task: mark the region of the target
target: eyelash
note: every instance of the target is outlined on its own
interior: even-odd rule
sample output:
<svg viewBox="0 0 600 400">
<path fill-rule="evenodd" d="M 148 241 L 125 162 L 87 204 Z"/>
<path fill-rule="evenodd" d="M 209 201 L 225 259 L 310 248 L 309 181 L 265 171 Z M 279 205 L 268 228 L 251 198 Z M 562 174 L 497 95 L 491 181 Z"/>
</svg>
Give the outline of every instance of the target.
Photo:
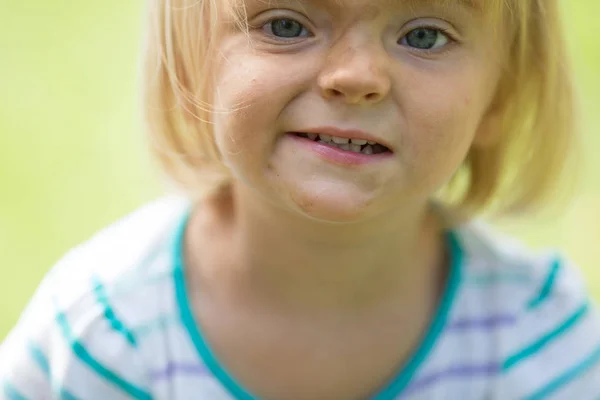
<svg viewBox="0 0 600 400">
<path fill-rule="evenodd" d="M 279 17 L 275 17 L 270 19 L 261 25 L 260 28 L 266 35 L 278 42 L 283 43 L 293 43 L 299 39 L 314 36 L 312 32 L 301 22 L 294 18 L 281 16 Z M 406 47 L 411 51 L 429 55 L 444 53 L 449 50 L 449 46 L 458 42 L 453 35 L 448 29 L 442 27 L 431 25 L 419 25 L 421 26 L 416 26 L 407 31 L 398 41 L 399 45 L 407 35 L 411 32 L 418 29 L 429 29 L 437 31 L 446 37 L 449 42 L 441 48 L 433 49 L 424 49 L 403 45 L 402 46 Z M 288 38 L 280 37 L 273 34 L 265 32 L 268 26 L 279 20 L 285 20 L 292 21 L 299 24 L 309 35 Z"/>
</svg>

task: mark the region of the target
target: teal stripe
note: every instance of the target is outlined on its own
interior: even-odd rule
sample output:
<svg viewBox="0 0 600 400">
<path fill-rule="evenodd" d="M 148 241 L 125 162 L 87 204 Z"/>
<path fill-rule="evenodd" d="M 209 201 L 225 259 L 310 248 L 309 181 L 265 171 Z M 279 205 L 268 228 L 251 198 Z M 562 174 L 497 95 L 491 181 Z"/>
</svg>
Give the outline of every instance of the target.
<svg viewBox="0 0 600 400">
<path fill-rule="evenodd" d="M 564 373 L 534 394 L 526 398 L 526 400 L 540 400 L 547 399 L 549 396 L 573 381 L 587 373 L 592 367 L 597 366 L 600 361 L 600 346 L 594 352 L 581 362 Z M 590 378 L 589 384 L 597 384 L 597 378 Z M 598 387 L 590 387 L 586 390 L 598 390 Z M 600 374 L 600 369 L 597 373 Z"/>
<path fill-rule="evenodd" d="M 561 264 L 560 260 L 556 259 L 552 264 L 548 275 L 545 282 L 540 291 L 528 304 L 527 309 L 531 310 L 540 306 L 550 295 L 554 286 L 555 281 L 558 274 L 561 268 Z"/>
<path fill-rule="evenodd" d="M 94 291 L 96 297 L 96 301 L 100 304 L 103 309 L 103 313 L 104 317 L 108 322 L 113 330 L 117 332 L 125 338 L 125 339 L 132 347 L 137 348 L 137 342 L 133 334 L 117 316 L 109 301 L 104 285 L 97 277 L 93 277 Z"/>
<path fill-rule="evenodd" d="M 88 366 L 98 375 L 109 383 L 115 386 L 135 399 L 151 400 L 152 396 L 147 392 L 128 382 L 118 375 L 104 366 L 93 357 L 87 350 L 75 337 L 68 323 L 66 315 L 59 311 L 56 317 L 56 321 L 60 328 L 64 338 L 70 345 L 73 352 L 82 362 Z"/>
<path fill-rule="evenodd" d="M 530 275 L 523 273 L 511 273 L 491 272 L 493 273 L 477 274 L 468 275 L 463 278 L 463 282 L 470 285 L 481 286 L 491 286 L 499 284 L 520 285 L 529 285 L 532 283 L 532 279 Z"/>
<path fill-rule="evenodd" d="M 185 231 L 189 217 L 188 213 L 179 226 L 174 238 L 173 245 L 174 268 L 173 273 L 173 278 L 175 286 L 177 302 L 179 307 L 181 321 L 186 329 L 199 356 L 204 362 L 210 371 L 233 396 L 237 400 L 256 400 L 258 399 L 241 387 L 220 364 L 204 339 L 195 320 L 189 303 L 185 281 L 183 253 L 183 247 Z"/>
<path fill-rule="evenodd" d="M 566 333 L 571 329 L 585 316 L 589 309 L 589 304 L 586 304 L 581 307 L 572 315 L 557 327 L 540 338 L 529 346 L 520 351 L 506 360 L 503 365 L 503 370 L 506 371 L 510 369 L 529 357 L 534 355 L 539 351 L 552 342 L 556 340 Z"/>
<path fill-rule="evenodd" d="M 29 347 L 29 351 L 32 358 L 48 378 L 51 375 L 50 370 L 50 366 L 48 361 L 42 350 L 36 345 L 30 342 Z"/>
<path fill-rule="evenodd" d="M 171 326 L 180 322 L 179 315 L 161 315 L 161 316 L 142 324 L 133 327 L 132 330 L 138 338 L 146 336 L 154 332 L 164 330 Z"/>
<path fill-rule="evenodd" d="M 30 343 L 29 346 L 29 351 L 32 358 L 38 366 L 44 373 L 51 382 L 52 379 L 49 361 L 48 360 L 43 352 L 36 344 Z M 73 396 L 70 392 L 60 387 L 60 385 L 54 382 L 52 382 L 53 389 L 55 393 L 59 393 L 61 400 L 78 400 L 77 397 Z"/>
<path fill-rule="evenodd" d="M 419 348 L 411 359 L 395 378 L 381 391 L 370 400 L 388 400 L 396 397 L 404 390 L 418 370 L 425 361 L 441 335 L 457 295 L 461 280 L 462 272 L 463 252 L 458 239 L 454 233 L 449 232 L 446 237 L 451 256 L 450 272 L 444 295 L 427 333 Z M 173 246 L 174 269 L 173 276 L 177 300 L 180 311 L 180 317 L 200 357 L 211 372 L 232 395 L 238 400 L 257 400 L 258 398 L 247 391 L 230 375 L 220 363 L 205 340 L 199 325 L 195 321 L 188 297 L 185 279 L 185 266 L 183 257 L 184 251 L 183 246 L 185 232 L 189 215 L 185 216 L 174 237 Z"/>
<path fill-rule="evenodd" d="M 408 385 L 411 381 L 421 366 L 425 362 L 441 336 L 455 301 L 461 281 L 462 271 L 462 265 L 464 257 L 462 247 L 456 235 L 452 232 L 448 232 L 446 236 L 446 243 L 449 248 L 451 264 L 449 267 L 449 275 L 444 293 L 435 315 L 423 340 L 419 347 L 407 363 L 393 380 L 382 390 L 370 399 L 372 400 L 387 400 L 397 398 Z"/>
<path fill-rule="evenodd" d="M 6 396 L 7 400 L 27 400 L 27 398 L 20 393 L 14 386 L 7 382 L 3 382 L 3 388 L 4 396 Z"/>
<path fill-rule="evenodd" d="M 79 400 L 79 399 L 71 394 L 67 391 L 63 389 L 59 388 L 58 390 L 60 397 L 61 400 Z"/>
</svg>

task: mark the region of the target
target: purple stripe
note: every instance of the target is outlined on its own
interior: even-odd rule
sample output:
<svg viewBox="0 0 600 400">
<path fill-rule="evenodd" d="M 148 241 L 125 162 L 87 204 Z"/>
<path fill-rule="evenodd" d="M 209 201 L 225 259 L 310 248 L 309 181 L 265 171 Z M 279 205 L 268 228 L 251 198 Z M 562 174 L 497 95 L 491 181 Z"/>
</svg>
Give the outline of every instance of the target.
<svg viewBox="0 0 600 400">
<path fill-rule="evenodd" d="M 475 329 L 490 330 L 507 326 L 512 326 L 517 323 L 517 318 L 513 315 L 500 314 L 482 318 L 473 318 L 471 319 L 467 318 L 454 321 L 448 325 L 445 329 L 450 332 L 454 331 L 477 330 Z"/>
<path fill-rule="evenodd" d="M 166 380 L 170 379 L 175 375 L 181 374 L 186 375 L 203 375 L 207 373 L 207 368 L 203 365 L 195 364 L 169 363 L 164 369 L 153 371 L 150 374 L 152 381 Z"/>
<path fill-rule="evenodd" d="M 495 375 L 500 372 L 500 365 L 497 363 L 488 363 L 490 364 L 476 365 L 460 365 L 454 366 L 442 371 L 425 376 L 411 383 L 402 394 L 404 396 L 429 387 L 447 379 L 459 379 L 481 377 L 487 377 Z"/>
</svg>

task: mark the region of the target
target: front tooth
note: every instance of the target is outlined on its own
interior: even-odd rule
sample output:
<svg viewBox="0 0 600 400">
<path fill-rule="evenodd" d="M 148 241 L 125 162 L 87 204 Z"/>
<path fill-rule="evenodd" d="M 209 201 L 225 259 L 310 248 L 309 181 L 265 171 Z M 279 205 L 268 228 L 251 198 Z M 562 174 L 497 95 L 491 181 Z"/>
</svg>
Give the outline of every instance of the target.
<svg viewBox="0 0 600 400">
<path fill-rule="evenodd" d="M 377 143 L 374 141 L 368 141 L 368 144 L 370 145 L 374 145 Z"/>
<path fill-rule="evenodd" d="M 359 153 L 361 152 L 361 145 L 356 144 L 352 143 L 351 145 L 350 143 L 350 150 L 354 152 Z"/>
<path fill-rule="evenodd" d="M 345 144 L 349 143 L 349 139 L 347 138 L 332 137 L 333 142 L 337 144 Z"/>
<path fill-rule="evenodd" d="M 350 150 L 350 144 L 346 143 L 344 144 L 340 144 L 336 147 L 338 147 L 343 150 L 348 151 Z"/>
<path fill-rule="evenodd" d="M 354 144 L 361 146 L 367 144 L 367 140 L 359 139 L 351 139 L 351 142 Z"/>
<path fill-rule="evenodd" d="M 368 155 L 372 155 L 373 153 L 373 149 L 371 145 L 367 145 L 363 150 L 362 148 L 362 153 Z"/>
<path fill-rule="evenodd" d="M 333 138 L 329 135 L 323 134 L 319 134 L 319 138 L 323 141 L 326 142 L 331 142 L 331 138 Z"/>
<path fill-rule="evenodd" d="M 307 133 L 308 138 L 312 139 L 310 140 L 315 140 L 319 135 L 314 133 Z"/>
</svg>

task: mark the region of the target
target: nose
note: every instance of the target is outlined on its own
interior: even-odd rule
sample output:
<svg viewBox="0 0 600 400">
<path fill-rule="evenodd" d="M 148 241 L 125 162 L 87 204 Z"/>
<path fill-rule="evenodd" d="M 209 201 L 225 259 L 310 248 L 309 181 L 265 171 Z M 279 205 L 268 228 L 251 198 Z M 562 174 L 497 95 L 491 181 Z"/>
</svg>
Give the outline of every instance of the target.
<svg viewBox="0 0 600 400">
<path fill-rule="evenodd" d="M 318 78 L 318 83 L 322 96 L 327 99 L 339 99 L 349 104 L 365 105 L 379 103 L 389 94 L 391 82 L 385 63 L 389 62 L 383 54 L 384 49 L 378 49 L 376 45 L 365 45 L 352 47 L 347 45 L 338 51 L 331 51 L 323 69 Z"/>
</svg>

